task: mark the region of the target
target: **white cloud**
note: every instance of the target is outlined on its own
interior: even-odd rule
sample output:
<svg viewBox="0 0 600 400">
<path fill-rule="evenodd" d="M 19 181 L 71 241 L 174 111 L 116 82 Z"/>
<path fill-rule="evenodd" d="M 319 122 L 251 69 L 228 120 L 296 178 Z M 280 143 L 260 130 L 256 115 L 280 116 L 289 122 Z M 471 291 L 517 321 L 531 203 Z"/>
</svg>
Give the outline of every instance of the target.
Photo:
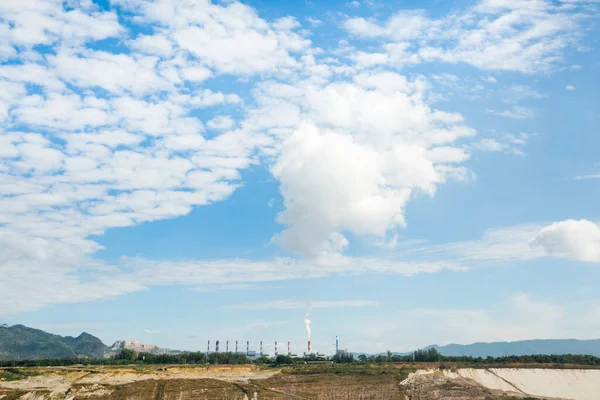
<svg viewBox="0 0 600 400">
<path fill-rule="evenodd" d="M 478 151 L 499 152 L 509 153 L 520 156 L 526 155 L 525 154 L 524 148 L 528 141 L 531 135 L 523 133 L 519 135 L 505 134 L 497 138 L 484 138 L 469 145 L 468 148 Z"/>
<path fill-rule="evenodd" d="M 151 55 L 156 55 L 166 57 L 170 56 L 173 52 L 173 43 L 162 34 L 157 34 L 153 35 L 139 35 L 135 40 L 131 41 L 130 46 L 134 49 L 143 53 Z"/>
<path fill-rule="evenodd" d="M 394 230 L 403 226 L 406 203 L 420 193 L 434 195 L 438 185 L 452 179 L 469 179 L 470 173 L 464 166 L 475 130 L 467 126 L 462 115 L 448 110 L 433 110 L 426 100 L 431 85 L 423 76 L 409 78 L 383 68 L 424 59 L 412 46 L 426 34 L 437 35 L 437 23 L 420 12 L 398 12 L 381 26 L 372 20 L 350 19 L 345 25 L 357 35 L 372 35 L 390 42 L 371 54 L 350 49 L 342 57 L 313 47 L 295 17 L 284 17 L 272 22 L 260 17 L 253 8 L 238 2 L 115 0 L 115 10 L 125 10 L 145 34 L 136 35 L 120 26 L 116 12 L 103 11 L 91 2 L 7 1 L 0 3 L 0 34 L 8 39 L 0 45 L 0 56 L 11 61 L 0 66 L 0 117 L 4 130 L 0 138 L 0 260 L 4 278 L 0 282 L 0 302 L 7 313 L 31 310 L 58 303 L 87 301 L 138 291 L 159 284 L 197 285 L 232 284 L 351 273 L 411 274 L 466 269 L 464 263 L 440 261 L 398 262 L 392 259 L 352 258 L 339 254 L 350 245 L 348 232 L 375 244 L 393 243 Z M 277 239 L 288 249 L 313 258 L 309 261 L 279 259 L 256 262 L 237 260 L 169 262 L 125 259 L 111 266 L 91 258 L 102 247 L 91 238 L 110 229 L 183 216 L 195 207 L 226 199 L 241 183 L 241 170 L 263 162 L 280 181 L 285 203 L 279 221 L 285 226 Z M 114 37 L 116 45 L 87 46 L 88 42 Z M 209 79 L 224 74 L 234 74 L 222 88 L 219 79 Z M 213 120 L 203 120 L 206 107 L 215 107 Z M 553 49 L 540 51 L 547 57 L 556 53 Z M 26 291 L 34 294 L 25 298 L 19 295 Z"/>
<path fill-rule="evenodd" d="M 284 300 L 274 300 L 270 301 L 252 302 L 220 306 L 219 309 L 238 309 L 249 310 L 272 309 L 303 309 L 307 307 L 307 302 Z M 330 308 L 338 308 L 361 307 L 378 306 L 379 302 L 375 301 L 357 300 L 339 300 L 337 301 L 311 301 L 310 305 L 313 309 Z"/>
<path fill-rule="evenodd" d="M 541 247 L 551 255 L 571 258 L 575 260 L 587 262 L 600 262 L 600 225 L 587 220 L 565 220 L 567 221 L 556 222 L 542 229 L 536 237 L 531 242 L 531 246 Z"/>
<path fill-rule="evenodd" d="M 380 22 L 363 18 L 348 18 L 343 25 L 350 34 L 366 38 L 381 38 L 387 42 L 382 46 L 390 52 L 403 55 L 390 58 L 400 64 L 439 61 L 451 63 L 467 63 L 483 70 L 516 71 L 527 73 L 546 72 L 556 68 L 557 64 L 562 63 L 562 53 L 565 48 L 576 45 L 580 20 L 579 9 L 564 9 L 560 5 L 542 1 L 536 2 L 533 8 L 529 2 L 514 2 L 504 8 L 488 1 L 480 1 L 470 9 L 460 12 L 455 12 L 437 19 L 428 18 L 422 11 L 399 11 L 385 21 Z"/>
<path fill-rule="evenodd" d="M 70 239 L 69 225 L 52 227 L 61 230 L 64 236 L 61 240 L 40 238 L 24 241 L 27 235 L 16 235 L 0 230 L 0 244 L 11 252 L 3 254 L 0 260 L 7 278 L 0 280 L 0 300 L 4 306 L 0 312 L 0 316 L 38 309 L 59 303 L 75 303 L 107 298 L 147 289 L 156 285 L 200 285 L 204 288 L 216 287 L 220 290 L 229 289 L 243 289 L 259 282 L 269 282 L 350 274 L 397 274 L 409 276 L 420 273 L 435 273 L 442 270 L 461 271 L 466 268 L 445 261 L 431 262 L 398 262 L 390 259 L 333 257 L 317 262 L 308 262 L 292 259 L 276 259 L 261 261 L 253 261 L 240 259 L 222 260 L 161 261 L 136 258 L 123 258 L 116 266 L 89 260 L 88 256 L 100 248 L 95 242 Z M 376 305 L 372 303 L 330 301 L 314 303 L 315 308 Z M 26 290 L 32 291 L 32 295 L 25 298 L 18 296 Z M 297 302 L 291 305 L 286 303 L 285 307 L 298 307 Z M 68 285 L 69 293 L 64 292 L 64 285 Z M 44 225 L 45 230 L 52 228 Z"/>
<path fill-rule="evenodd" d="M 61 78 L 82 88 L 89 88 L 98 87 L 116 93 L 128 91 L 138 94 L 147 93 L 151 91 L 169 90 L 171 86 L 166 80 L 162 79 L 156 74 L 155 69 L 158 59 L 154 57 L 142 56 L 134 56 L 123 54 L 115 54 L 102 51 L 92 51 L 88 50 L 79 55 L 66 51 L 61 51 L 55 56 L 49 57 L 50 65 L 55 68 Z"/>
<path fill-rule="evenodd" d="M 145 329 L 144 332 L 148 334 L 159 334 L 161 333 L 160 330 L 150 329 Z"/>
<path fill-rule="evenodd" d="M 487 109 L 486 112 L 495 115 L 513 119 L 530 119 L 534 117 L 534 112 L 530 109 L 526 107 L 519 106 L 515 106 L 509 110 L 504 110 L 500 111 L 500 110 Z"/>
<path fill-rule="evenodd" d="M 95 242 L 73 238 L 71 231 L 76 225 L 63 222 L 50 226 L 45 222 L 30 220 L 31 227 L 40 228 L 40 236 L 32 240 L 28 234 L 17 234 L 4 230 L 0 231 L 0 244 L 11 251 L 2 254 L 0 261 L 9 279 L 0 280 L 0 300 L 4 305 L 2 315 L 38 309 L 53 304 L 94 300 L 147 289 L 156 285 L 200 285 L 200 290 L 236 290 L 257 287 L 258 283 L 343 275 L 385 274 L 410 276 L 415 274 L 445 271 L 462 271 L 525 261 L 547 256 L 550 252 L 539 246 L 532 246 L 530 242 L 543 230 L 543 225 L 522 225 L 487 231 L 481 239 L 476 240 L 427 245 L 420 243 L 406 244 L 403 249 L 394 251 L 389 257 L 349 257 L 336 254 L 314 260 L 281 258 L 259 261 L 239 259 L 211 260 L 165 261 L 136 258 L 123 258 L 115 266 L 89 260 L 88 256 L 100 248 Z M 259 303 L 253 307 L 304 308 L 305 303 L 291 301 L 280 304 Z M 136 203 L 124 197 L 117 203 L 131 209 Z M 15 301 L 24 290 L 33 290 L 35 295 Z M 336 302 L 317 303 L 315 307 L 342 306 Z M 62 236 L 56 239 L 43 237 L 49 230 L 52 236 L 59 232 Z M 68 294 L 60 290 L 66 283 L 70 289 Z"/>
<path fill-rule="evenodd" d="M 489 83 L 497 83 L 497 81 L 495 77 L 491 76 L 486 76 L 488 77 L 484 77 L 483 80 Z"/>
<path fill-rule="evenodd" d="M 369 68 L 378 65 L 382 65 L 387 63 L 389 58 L 387 54 L 381 53 L 368 53 L 360 51 L 350 55 L 349 58 L 355 62 L 358 67 L 365 68 Z"/>
<path fill-rule="evenodd" d="M 565 88 L 566 90 L 571 91 L 575 91 L 575 87 L 571 85 L 567 85 Z"/>
<path fill-rule="evenodd" d="M 539 99 L 546 98 L 547 96 L 526 85 L 511 85 L 505 90 L 504 97 L 505 97 L 504 102 L 509 103 L 513 103 L 521 100 L 528 99 Z"/>
<path fill-rule="evenodd" d="M 235 121 L 229 116 L 224 115 L 220 115 L 212 119 L 207 123 L 207 127 L 217 130 L 227 130 L 233 128 L 235 125 Z"/>
<path fill-rule="evenodd" d="M 389 18 L 383 25 L 379 25 L 376 21 L 367 20 L 363 18 L 351 18 L 346 20 L 344 26 L 349 32 L 355 35 L 365 37 L 387 37 L 398 40 L 414 39 L 421 35 L 425 30 L 431 26 L 431 21 L 427 19 L 422 11 L 405 11 L 403 10 L 396 13 Z"/>
<path fill-rule="evenodd" d="M 188 81 L 197 82 L 202 82 L 211 77 L 213 73 L 209 69 L 202 67 L 187 67 L 181 69 L 181 74 L 183 79 Z"/>
<path fill-rule="evenodd" d="M 323 23 L 322 22 L 322 21 L 316 18 L 308 17 L 305 19 L 314 27 L 316 27 Z"/>
<path fill-rule="evenodd" d="M 249 74 L 269 71 L 281 67 L 292 68 L 296 66 L 295 59 L 287 52 L 300 50 L 308 46 L 310 42 L 288 29 L 280 31 L 271 30 L 267 24 L 257 16 L 255 11 L 251 7 L 235 2 L 224 7 L 213 5 L 208 5 L 206 10 L 208 19 L 204 16 L 198 21 L 203 25 L 196 25 L 195 12 L 184 17 L 185 9 L 180 10 L 182 17 L 190 19 L 190 25 L 183 29 L 176 30 L 172 35 L 179 47 L 189 52 L 212 68 L 224 73 Z M 222 20 L 220 15 L 224 13 L 228 14 L 227 20 Z"/>
<path fill-rule="evenodd" d="M 0 5 L 0 13 L 5 21 L 9 23 L 9 29 L 2 34 L 6 41 L 14 46 L 30 48 L 38 44 L 51 45 L 58 42 L 73 45 L 89 40 L 98 40 L 118 36 L 123 30 L 118 21 L 116 13 L 99 11 L 97 6 L 88 3 L 88 7 L 65 10 L 62 1 L 52 0 L 31 0 L 26 2 L 15 0 L 5 0 Z M 4 54 L 15 55 L 11 51 L 4 50 Z"/>
<path fill-rule="evenodd" d="M 381 238 L 390 230 L 404 225 L 404 208 L 413 193 L 419 191 L 433 195 L 437 185 L 451 179 L 464 179 L 467 171 L 459 165 L 469 157 L 463 150 L 451 147 L 454 141 L 474 134 L 473 130 L 462 124 L 463 118 L 460 114 L 431 110 L 423 101 L 421 92 L 426 86 L 393 73 L 375 74 L 356 76 L 357 84 L 343 83 L 307 88 L 304 103 L 312 123 L 304 123 L 294 127 L 285 141 L 272 171 L 281 184 L 285 208 L 277 220 L 287 227 L 275 240 L 287 248 L 305 256 L 315 256 L 344 250 L 346 242 L 337 240 L 346 231 L 365 237 Z"/>
<path fill-rule="evenodd" d="M 573 179 L 577 180 L 581 180 L 596 179 L 600 179 L 600 174 L 589 174 L 587 175 L 583 175 L 577 176 Z"/>
<path fill-rule="evenodd" d="M 357 351 L 412 351 L 432 344 L 445 345 L 452 343 L 467 344 L 482 342 L 569 338 L 592 339 L 597 337 L 596 333 L 600 326 L 600 320 L 592 318 L 597 314 L 597 302 L 587 302 L 569 301 L 559 303 L 525 293 L 516 293 L 502 300 L 484 308 L 476 305 L 461 307 L 444 306 L 433 308 L 420 308 L 397 312 L 380 317 L 360 317 L 344 328 L 352 331 L 356 336 L 353 342 L 346 344 Z"/>
</svg>

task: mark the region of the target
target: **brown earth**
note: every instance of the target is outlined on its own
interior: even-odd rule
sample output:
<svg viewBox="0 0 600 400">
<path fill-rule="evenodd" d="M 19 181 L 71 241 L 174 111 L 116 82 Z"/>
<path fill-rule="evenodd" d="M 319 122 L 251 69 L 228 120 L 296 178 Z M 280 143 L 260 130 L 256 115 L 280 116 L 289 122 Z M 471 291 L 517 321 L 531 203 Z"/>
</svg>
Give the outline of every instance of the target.
<svg viewBox="0 0 600 400">
<path fill-rule="evenodd" d="M 262 369 L 256 366 L 152 366 L 40 367 L 23 369 L 23 379 L 11 381 L 0 380 L 0 400 L 75 400 L 79 399 L 100 400 L 187 400 L 198 399 L 215 400 L 336 399 L 359 400 L 440 400 L 489 400 L 522 399 L 514 393 L 492 391 L 467 378 L 446 376 L 437 369 L 432 373 L 421 370 L 415 374 L 410 374 L 416 370 L 392 365 L 384 366 L 355 365 L 351 366 L 306 366 L 298 365 L 293 368 L 273 369 Z"/>
</svg>

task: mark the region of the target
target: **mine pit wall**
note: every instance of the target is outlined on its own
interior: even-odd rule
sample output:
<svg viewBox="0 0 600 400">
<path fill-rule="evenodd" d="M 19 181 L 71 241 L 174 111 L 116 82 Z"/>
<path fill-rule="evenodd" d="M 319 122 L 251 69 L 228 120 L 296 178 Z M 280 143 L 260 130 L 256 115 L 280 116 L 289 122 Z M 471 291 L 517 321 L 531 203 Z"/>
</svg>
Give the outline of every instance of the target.
<svg viewBox="0 0 600 400">
<path fill-rule="evenodd" d="M 553 398 L 580 400 L 600 400 L 600 369 L 549 369 L 527 368 L 499 368 L 481 369 L 465 368 L 454 371 L 443 370 L 444 375 L 451 377 L 461 377 L 473 380 L 489 389 L 523 393 L 528 395 Z"/>
</svg>

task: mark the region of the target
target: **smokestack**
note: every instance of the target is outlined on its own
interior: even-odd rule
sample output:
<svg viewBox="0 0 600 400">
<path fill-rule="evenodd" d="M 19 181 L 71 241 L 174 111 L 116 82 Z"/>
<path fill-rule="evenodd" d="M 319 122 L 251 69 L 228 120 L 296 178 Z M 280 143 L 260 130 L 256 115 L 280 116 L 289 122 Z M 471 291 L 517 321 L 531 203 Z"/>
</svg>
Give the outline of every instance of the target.
<svg viewBox="0 0 600 400">
<path fill-rule="evenodd" d="M 291 354 L 291 348 L 290 341 L 288 341 L 288 356 L 292 355 Z"/>
<path fill-rule="evenodd" d="M 336 336 L 336 342 L 335 346 L 336 350 L 336 355 L 339 351 L 339 336 Z"/>
<path fill-rule="evenodd" d="M 263 348 L 262 341 L 260 341 L 260 354 L 261 358 L 263 354 Z"/>
<path fill-rule="evenodd" d="M 312 352 L 311 342 L 309 339 L 308 344 L 308 354 L 311 354 Z"/>
<path fill-rule="evenodd" d="M 249 354 L 249 341 L 247 341 L 247 350 L 246 354 Z"/>
<path fill-rule="evenodd" d="M 236 345 L 235 349 L 237 349 L 235 351 L 237 355 L 238 351 L 238 342 L 236 339 L 236 343 L 235 341 Z"/>
<path fill-rule="evenodd" d="M 228 341 L 226 341 L 226 352 L 228 353 L 229 352 L 228 349 Z"/>
<path fill-rule="evenodd" d="M 277 342 L 278 341 L 275 341 L 275 357 L 276 359 L 278 355 Z"/>
<path fill-rule="evenodd" d="M 210 351 L 210 340 L 208 340 L 207 350 L 206 354 L 208 358 L 208 355 Z"/>
<path fill-rule="evenodd" d="M 218 354 L 219 350 L 219 342 L 217 339 L 216 343 L 216 347 L 215 350 Z"/>
</svg>

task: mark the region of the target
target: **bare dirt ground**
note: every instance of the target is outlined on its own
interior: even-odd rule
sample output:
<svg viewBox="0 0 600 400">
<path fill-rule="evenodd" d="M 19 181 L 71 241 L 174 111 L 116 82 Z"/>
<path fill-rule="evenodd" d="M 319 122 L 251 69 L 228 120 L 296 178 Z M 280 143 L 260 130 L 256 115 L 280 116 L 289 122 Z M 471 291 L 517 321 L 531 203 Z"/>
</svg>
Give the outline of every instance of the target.
<svg viewBox="0 0 600 400">
<path fill-rule="evenodd" d="M 250 380 L 257 381 L 269 378 L 277 374 L 277 370 L 266 371 L 253 366 L 205 366 L 189 367 L 175 366 L 147 367 L 110 367 L 82 368 L 70 367 L 30 368 L 28 373 L 35 374 L 24 379 L 13 381 L 0 381 L 0 400 L 21 399 L 25 400 L 44 399 L 63 399 L 71 397 L 78 390 L 82 391 L 81 398 L 95 398 L 99 395 L 103 398 L 110 398 L 109 393 L 113 393 L 116 387 L 121 388 L 137 382 L 150 381 L 149 386 L 157 385 L 155 381 L 162 382 L 172 380 L 185 381 L 202 380 L 204 384 L 210 381 L 227 382 L 227 386 L 235 388 L 232 384 L 247 384 Z M 138 391 L 143 391 L 145 385 L 139 385 Z M 150 398 L 137 396 L 131 398 Z M 22 395 L 15 397 L 17 393 Z"/>
<path fill-rule="evenodd" d="M 147 400 L 194 400 L 198 399 L 215 400 L 254 400 L 307 399 L 330 400 L 336 399 L 355 400 L 512 400 L 551 398 L 532 396 L 523 381 L 513 386 L 499 375 L 513 374 L 512 380 L 531 373 L 540 381 L 549 372 L 557 375 L 556 379 L 574 376 L 578 377 L 576 370 L 527 370 L 519 375 L 518 370 L 509 368 L 495 373 L 492 378 L 488 377 L 491 369 L 470 369 L 442 370 L 437 367 L 427 367 L 417 370 L 415 366 L 395 365 L 355 365 L 307 366 L 298 365 L 286 368 L 272 369 L 249 365 L 233 366 L 142 366 L 54 367 L 27 368 L 20 374 L 23 378 L 12 381 L 0 380 L 0 400 Z M 584 400 L 589 398 L 580 394 L 567 397 Z M 579 374 L 591 374 L 595 371 L 584 371 Z M 574 385 L 572 393 L 578 393 Z M 587 390 L 585 385 L 579 388 Z"/>
</svg>

